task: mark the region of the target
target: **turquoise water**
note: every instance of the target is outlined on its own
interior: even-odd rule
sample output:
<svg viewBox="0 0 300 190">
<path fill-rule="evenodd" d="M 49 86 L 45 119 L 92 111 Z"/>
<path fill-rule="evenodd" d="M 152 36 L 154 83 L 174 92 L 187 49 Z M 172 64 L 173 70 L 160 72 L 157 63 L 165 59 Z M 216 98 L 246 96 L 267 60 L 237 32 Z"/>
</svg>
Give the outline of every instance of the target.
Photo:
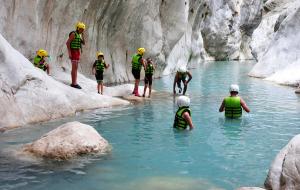
<svg viewBox="0 0 300 190">
<path fill-rule="evenodd" d="M 196 128 L 192 131 L 179 132 L 172 129 L 174 114 L 177 109 L 173 97 L 170 93 L 172 89 L 173 76 L 168 76 L 154 81 L 154 88 L 159 91 L 153 95 L 152 99 L 141 104 L 118 108 L 97 110 L 93 112 L 80 114 L 78 116 L 22 128 L 0 134 L 0 189 L 19 189 L 26 190 L 45 189 L 49 190 L 66 189 L 78 190 L 83 189 L 95 190 L 120 189 L 193 189 L 197 190 L 220 189 L 231 190 L 241 186 L 262 186 L 271 162 L 280 149 L 295 135 L 300 133 L 300 97 L 294 94 L 294 89 L 278 85 L 258 79 L 248 77 L 247 74 L 254 64 L 250 62 L 212 62 L 198 67 L 192 70 L 193 78 L 188 89 L 188 93 L 191 98 L 192 117 Z M 109 141 L 113 148 L 111 154 L 102 157 L 92 156 L 81 157 L 71 161 L 62 162 L 43 160 L 27 161 L 16 157 L 23 158 L 19 155 L 14 157 L 15 153 L 11 151 L 19 147 L 23 144 L 31 141 L 64 122 L 76 120 L 93 126 Z M 240 85 L 241 94 L 251 110 L 250 114 L 245 113 L 241 120 L 225 120 L 222 113 L 217 112 L 222 100 L 228 93 L 228 87 L 232 82 Z"/>
</svg>

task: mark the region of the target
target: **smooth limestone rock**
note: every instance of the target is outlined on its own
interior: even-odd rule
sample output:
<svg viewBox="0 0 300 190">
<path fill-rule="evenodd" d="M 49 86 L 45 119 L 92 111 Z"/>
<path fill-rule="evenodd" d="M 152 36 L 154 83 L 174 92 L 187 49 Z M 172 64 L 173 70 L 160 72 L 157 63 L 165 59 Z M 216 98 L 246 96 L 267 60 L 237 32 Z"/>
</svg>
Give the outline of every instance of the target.
<svg viewBox="0 0 300 190">
<path fill-rule="evenodd" d="M 266 189 L 279 190 L 299 190 L 300 188 L 300 173 L 299 169 L 300 167 L 300 135 L 298 135 L 291 139 L 291 140 L 277 155 L 270 167 L 267 179 L 266 178 L 265 185 Z"/>
<path fill-rule="evenodd" d="M 265 11 L 261 24 L 258 27 L 254 32 L 251 44 L 252 49 L 257 58 L 258 62 L 250 72 L 249 75 L 251 76 L 264 78 L 267 80 L 273 81 L 280 84 L 298 86 L 300 80 L 300 76 L 298 74 L 300 71 L 300 30 L 300 1 L 294 0 L 289 1 L 287 0 L 269 0 L 264 7 Z"/>
<path fill-rule="evenodd" d="M 259 20 L 261 5 L 261 1 L 249 0 L 222 0 L 218 1 L 212 0 L 155 0 L 149 1 L 143 0 L 139 1 L 133 0 L 122 1 L 116 0 L 104 0 L 100 1 L 88 0 L 68 0 L 62 1 L 58 0 L 20 1 L 2 0 L 0 10 L 0 31 L 9 42 L 25 56 L 31 60 L 37 49 L 42 48 L 48 50 L 52 58 L 50 62 L 53 74 L 65 68 L 70 68 L 70 64 L 65 43 L 70 31 L 74 30 L 75 23 L 80 20 L 86 23 L 86 45 L 84 46 L 79 71 L 86 75 L 91 76 L 91 66 L 95 59 L 96 50 L 104 51 L 105 59 L 111 66 L 105 73 L 105 82 L 124 82 L 133 79 L 131 72 L 131 56 L 139 46 L 147 49 L 145 56 L 151 56 L 157 64 L 156 76 L 173 73 L 178 66 L 182 65 L 198 63 L 203 60 L 222 59 L 251 58 L 248 42 L 253 30 Z"/>
<path fill-rule="evenodd" d="M 237 190 L 265 190 L 265 189 L 257 187 L 243 187 L 236 189 Z"/>
<path fill-rule="evenodd" d="M 58 74 L 61 79 L 68 78 L 68 82 L 64 84 L 54 79 L 56 76 L 51 77 L 41 70 L 36 68 L 21 54 L 12 47 L 0 34 L 0 105 L 1 103 L 0 112 L 1 117 L 0 122 L 0 128 L 19 126 L 29 123 L 33 123 L 62 117 L 74 114 L 79 111 L 104 107 L 110 107 L 116 105 L 126 105 L 130 102 L 118 98 L 114 98 L 106 95 L 100 96 L 102 95 L 97 94 L 96 86 L 96 82 L 86 78 L 82 75 L 79 76 L 78 81 L 83 88 L 82 90 L 74 89 L 69 86 L 70 74 L 68 73 Z M 123 95 L 125 91 L 131 90 L 134 86 L 126 85 L 117 89 L 111 88 L 105 88 L 107 94 L 119 95 Z M 118 94 L 115 90 L 120 91 Z"/>
<path fill-rule="evenodd" d="M 42 136 L 41 138 L 30 144 L 25 145 L 23 148 L 24 152 L 28 152 L 38 157 L 48 158 L 53 159 L 69 159 L 76 156 L 85 154 L 94 153 L 105 153 L 109 151 L 110 147 L 107 141 L 92 127 L 88 125 L 83 124 L 79 122 L 71 122 L 64 124 Z"/>
</svg>

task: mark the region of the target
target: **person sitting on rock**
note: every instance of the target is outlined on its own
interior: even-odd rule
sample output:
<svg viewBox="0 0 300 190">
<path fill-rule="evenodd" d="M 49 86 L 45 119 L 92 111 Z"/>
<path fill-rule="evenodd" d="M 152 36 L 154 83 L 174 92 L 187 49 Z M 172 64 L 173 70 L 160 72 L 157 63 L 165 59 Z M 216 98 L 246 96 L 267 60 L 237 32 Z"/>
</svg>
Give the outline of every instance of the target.
<svg viewBox="0 0 300 190">
<path fill-rule="evenodd" d="M 45 60 L 46 57 L 50 57 L 49 56 L 47 51 L 43 49 L 39 49 L 36 53 L 37 54 L 34 58 L 34 66 L 39 68 L 43 70 L 43 71 L 47 71 L 47 74 L 50 75 L 50 67 L 49 65 Z"/>
<path fill-rule="evenodd" d="M 144 80 L 145 84 L 144 89 L 143 97 L 145 97 L 146 91 L 149 83 L 149 93 L 148 97 L 150 98 L 151 97 L 152 83 L 152 78 L 155 68 L 154 66 L 151 58 L 147 58 L 145 68 L 145 76 Z"/>
<path fill-rule="evenodd" d="M 189 109 L 190 103 L 190 98 L 189 98 L 186 96 L 179 96 L 177 100 L 178 109 L 175 115 L 175 117 L 173 127 L 180 130 L 184 130 L 187 129 L 188 124 L 191 131 L 194 127 L 192 121 L 191 114 L 191 110 Z"/>
<path fill-rule="evenodd" d="M 181 66 L 177 71 L 174 79 L 173 86 L 173 93 L 176 94 L 176 90 L 175 88 L 177 83 L 177 87 L 179 88 L 179 93 L 181 93 L 182 89 L 181 85 L 181 81 L 182 81 L 184 85 L 183 94 L 184 95 L 185 95 L 187 88 L 188 83 L 191 81 L 192 77 L 191 73 L 188 71 L 187 70 L 185 66 Z M 188 80 L 186 80 L 186 76 L 188 75 Z"/>
<path fill-rule="evenodd" d="M 104 54 L 101 52 L 97 52 L 96 54 L 97 58 L 98 59 L 94 62 L 92 71 L 96 78 L 98 84 L 97 87 L 98 93 L 101 94 L 99 93 L 103 94 L 103 73 L 105 68 L 106 70 L 109 66 L 109 64 L 106 64 L 104 60 Z"/>
<path fill-rule="evenodd" d="M 146 48 L 138 48 L 137 53 L 133 55 L 132 60 L 132 73 L 135 79 L 135 82 L 134 89 L 132 93 L 133 94 L 136 96 L 140 96 L 138 90 L 140 78 L 140 74 L 142 66 L 145 68 L 145 66 L 143 56 L 146 50 L 144 49 Z"/>
<path fill-rule="evenodd" d="M 245 102 L 242 98 L 238 96 L 239 90 L 239 86 L 235 84 L 232 84 L 229 89 L 231 95 L 225 98 L 224 99 L 219 109 L 219 112 L 223 112 L 225 109 L 225 117 L 228 118 L 238 118 L 242 116 L 242 107 L 248 114 L 250 111 Z"/>
<path fill-rule="evenodd" d="M 85 43 L 84 35 L 84 31 L 86 27 L 84 23 L 80 22 L 79 21 L 76 25 L 76 31 L 74 31 L 70 32 L 69 37 L 66 43 L 70 60 L 71 60 L 72 65 L 71 74 L 71 79 L 72 81 L 70 86 L 74 88 L 81 89 L 81 88 L 77 83 L 77 75 L 78 65 L 80 60 L 80 56 L 82 52 L 82 45 L 86 44 Z"/>
</svg>

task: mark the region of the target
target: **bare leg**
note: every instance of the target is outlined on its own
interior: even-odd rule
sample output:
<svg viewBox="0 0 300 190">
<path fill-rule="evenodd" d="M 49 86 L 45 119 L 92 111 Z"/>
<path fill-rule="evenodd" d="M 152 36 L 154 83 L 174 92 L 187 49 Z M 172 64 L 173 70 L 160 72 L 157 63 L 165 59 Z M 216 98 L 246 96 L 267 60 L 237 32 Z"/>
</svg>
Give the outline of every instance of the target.
<svg viewBox="0 0 300 190">
<path fill-rule="evenodd" d="M 147 88 L 147 84 L 145 84 L 144 89 L 143 97 L 145 97 L 146 92 Z"/>
<path fill-rule="evenodd" d="M 49 74 L 50 76 L 50 66 L 47 64 L 46 68 L 48 76 Z"/>
<path fill-rule="evenodd" d="M 139 81 L 141 80 L 137 79 L 135 81 L 135 96 L 140 96 L 138 91 L 139 89 L 138 90 L 139 85 Z"/>
<path fill-rule="evenodd" d="M 99 92 L 100 88 L 100 84 L 98 82 L 97 87 L 98 93 L 100 93 L 100 90 Z"/>
<path fill-rule="evenodd" d="M 149 94 L 148 96 L 150 99 L 151 95 L 152 85 L 149 85 Z"/>
<path fill-rule="evenodd" d="M 100 83 L 101 89 L 101 93 L 103 96 L 103 82 Z"/>
<path fill-rule="evenodd" d="M 184 85 L 183 95 L 185 95 L 187 89 L 187 85 L 188 84 Z"/>
<path fill-rule="evenodd" d="M 72 68 L 71 72 L 72 84 L 75 85 L 77 84 L 77 75 L 78 65 L 78 61 L 77 60 L 73 60 L 72 63 Z"/>
</svg>

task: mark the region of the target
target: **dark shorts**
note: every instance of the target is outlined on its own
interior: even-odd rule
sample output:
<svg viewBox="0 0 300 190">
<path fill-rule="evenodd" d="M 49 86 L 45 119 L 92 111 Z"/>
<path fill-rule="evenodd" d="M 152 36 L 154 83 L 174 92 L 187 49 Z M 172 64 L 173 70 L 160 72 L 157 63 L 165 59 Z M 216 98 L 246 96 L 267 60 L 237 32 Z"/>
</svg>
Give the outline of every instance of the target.
<svg viewBox="0 0 300 190">
<path fill-rule="evenodd" d="M 181 88 L 181 80 L 183 83 L 187 80 L 184 78 L 185 79 L 181 78 L 177 81 L 177 84 L 178 88 Z"/>
<path fill-rule="evenodd" d="M 146 74 L 145 76 L 144 83 L 145 81 L 145 85 L 149 83 L 150 87 L 152 84 L 152 74 Z"/>
<path fill-rule="evenodd" d="M 80 59 L 80 49 L 71 49 L 71 60 L 74 61 L 79 61 Z"/>
<path fill-rule="evenodd" d="M 136 69 L 132 69 L 132 73 L 134 77 L 136 80 L 140 80 L 140 73 L 141 71 Z"/>
<path fill-rule="evenodd" d="M 96 72 L 95 76 L 98 84 L 103 82 L 103 72 Z"/>
</svg>

